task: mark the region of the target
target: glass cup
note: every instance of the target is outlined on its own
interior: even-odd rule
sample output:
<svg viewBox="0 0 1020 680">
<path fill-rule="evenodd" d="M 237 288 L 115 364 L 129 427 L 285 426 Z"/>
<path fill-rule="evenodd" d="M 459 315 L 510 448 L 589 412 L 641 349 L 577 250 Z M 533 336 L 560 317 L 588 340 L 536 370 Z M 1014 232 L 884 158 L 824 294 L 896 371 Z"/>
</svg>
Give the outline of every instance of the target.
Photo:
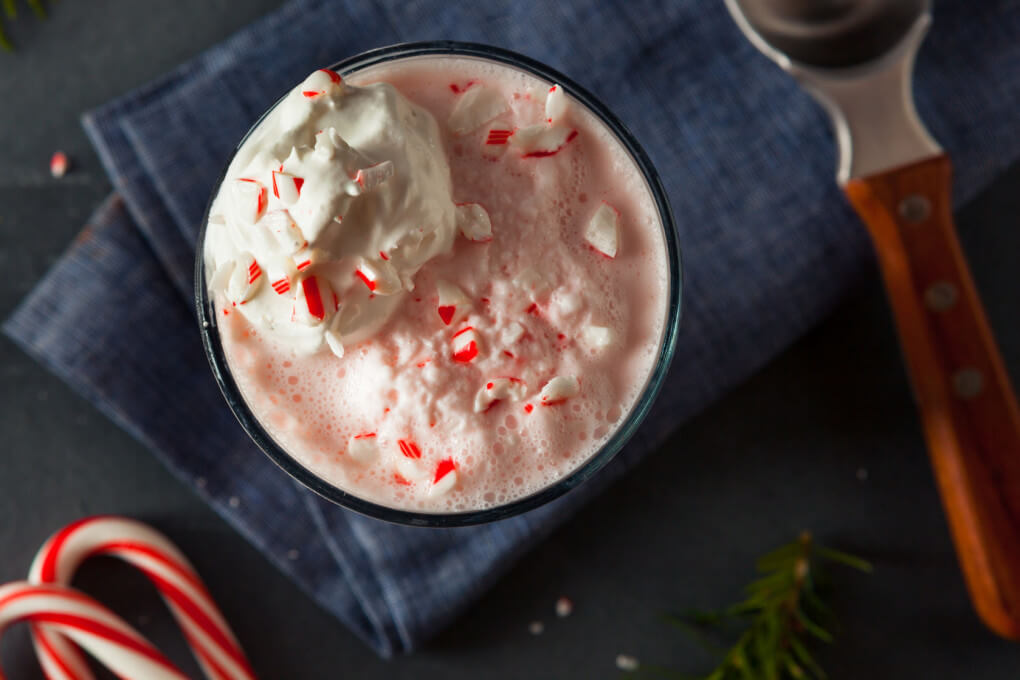
<svg viewBox="0 0 1020 680">
<path fill-rule="evenodd" d="M 668 283 L 669 287 L 666 319 L 655 364 L 635 405 L 619 422 L 617 429 L 600 449 L 566 476 L 531 494 L 494 507 L 456 512 L 425 512 L 400 509 L 369 501 L 326 481 L 301 464 L 276 442 L 254 415 L 234 380 L 221 343 L 213 301 L 207 290 L 207 275 L 203 258 L 205 232 L 215 191 L 210 199 L 199 235 L 196 262 L 195 299 L 203 344 L 215 378 L 228 404 L 244 430 L 265 454 L 287 473 L 317 494 L 339 505 L 365 515 L 391 522 L 415 526 L 446 527 L 485 523 L 510 517 L 538 507 L 579 486 L 605 466 L 623 447 L 643 421 L 662 386 L 674 353 L 680 317 L 682 283 L 681 264 L 673 217 L 664 189 L 649 159 L 634 137 L 606 106 L 574 81 L 544 64 L 514 52 L 486 45 L 448 41 L 431 41 L 395 45 L 376 49 L 348 58 L 329 67 L 343 77 L 379 64 L 426 57 L 448 56 L 485 60 L 520 70 L 551 84 L 559 84 L 572 99 L 585 107 L 613 133 L 643 175 L 657 210 L 667 251 Z M 236 153 L 273 108 L 281 102 L 282 98 L 257 120 L 237 145 Z M 229 166 L 229 160 L 217 184 L 217 191 Z"/>
</svg>

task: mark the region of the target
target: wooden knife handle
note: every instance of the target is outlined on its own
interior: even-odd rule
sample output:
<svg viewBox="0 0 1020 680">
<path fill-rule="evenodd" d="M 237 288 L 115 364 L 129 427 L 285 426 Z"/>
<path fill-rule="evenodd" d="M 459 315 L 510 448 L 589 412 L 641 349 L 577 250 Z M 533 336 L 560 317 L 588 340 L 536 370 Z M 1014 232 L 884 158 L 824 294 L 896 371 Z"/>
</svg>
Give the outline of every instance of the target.
<svg viewBox="0 0 1020 680">
<path fill-rule="evenodd" d="M 968 589 L 977 612 L 990 629 L 1007 638 L 1020 639 L 1020 410 L 955 232 L 951 209 L 951 164 L 947 156 L 938 156 L 845 184 L 845 192 L 869 230 L 874 243 L 916 399 L 934 471 Z"/>
</svg>

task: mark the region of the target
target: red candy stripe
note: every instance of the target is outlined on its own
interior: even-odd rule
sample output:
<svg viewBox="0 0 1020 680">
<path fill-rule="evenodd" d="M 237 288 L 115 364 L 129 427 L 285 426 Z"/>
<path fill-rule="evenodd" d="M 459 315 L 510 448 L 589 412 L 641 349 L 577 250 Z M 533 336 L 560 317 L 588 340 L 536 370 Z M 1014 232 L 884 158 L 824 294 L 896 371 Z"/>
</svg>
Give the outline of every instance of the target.
<svg viewBox="0 0 1020 680">
<path fill-rule="evenodd" d="M 408 458 L 415 459 L 421 459 L 422 454 L 418 446 L 412 441 L 400 439 L 398 442 L 399 447 L 403 455 Z"/>
<path fill-rule="evenodd" d="M 341 76 L 336 72 L 330 69 L 323 68 L 318 70 L 321 72 L 326 73 L 334 84 L 340 84 L 342 80 Z"/>
<path fill-rule="evenodd" d="M 440 461 L 437 466 L 434 478 L 433 483 L 437 483 L 445 476 L 456 469 L 456 465 L 452 458 L 447 458 Z"/>
<path fill-rule="evenodd" d="M 308 311 L 310 315 L 322 321 L 326 315 L 317 280 L 314 276 L 306 278 L 301 281 L 302 289 L 305 298 Z"/>
</svg>

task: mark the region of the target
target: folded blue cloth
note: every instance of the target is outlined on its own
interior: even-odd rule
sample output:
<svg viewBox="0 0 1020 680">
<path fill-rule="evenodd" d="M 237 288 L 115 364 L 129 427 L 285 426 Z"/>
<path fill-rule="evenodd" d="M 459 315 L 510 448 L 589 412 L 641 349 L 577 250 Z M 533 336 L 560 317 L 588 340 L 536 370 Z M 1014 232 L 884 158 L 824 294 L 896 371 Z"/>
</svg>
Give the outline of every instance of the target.
<svg viewBox="0 0 1020 680">
<path fill-rule="evenodd" d="M 76 243 L 5 324 L 7 334 L 144 443 L 314 598 L 384 655 L 411 650 L 457 615 L 529 548 L 686 419 L 759 367 L 826 314 L 847 290 L 870 271 L 868 239 L 834 184 L 834 148 L 823 113 L 789 79 L 745 42 L 719 1 L 581 0 L 554 3 L 507 0 L 473 3 L 396 0 L 388 2 L 296 0 L 160 80 L 85 116 L 85 124 L 117 191 L 96 213 Z M 194 243 L 204 207 L 222 165 L 245 130 L 266 107 L 310 70 L 373 47 L 396 42 L 440 38 L 487 42 L 525 53 L 569 74 L 603 98 L 640 139 L 659 169 L 676 213 L 686 267 L 685 312 L 679 348 L 664 392 L 642 429 L 610 467 L 579 490 L 523 516 L 480 527 L 434 530 L 389 525 L 336 508 L 295 484 L 253 446 L 237 424 L 213 383 L 199 340 L 191 299 Z M 1016 113 L 1020 108 L 1020 17 L 1012 1 L 937 5 L 934 27 L 918 60 L 916 91 L 921 114 L 956 161 L 956 198 L 963 201 L 1019 155 Z"/>
</svg>

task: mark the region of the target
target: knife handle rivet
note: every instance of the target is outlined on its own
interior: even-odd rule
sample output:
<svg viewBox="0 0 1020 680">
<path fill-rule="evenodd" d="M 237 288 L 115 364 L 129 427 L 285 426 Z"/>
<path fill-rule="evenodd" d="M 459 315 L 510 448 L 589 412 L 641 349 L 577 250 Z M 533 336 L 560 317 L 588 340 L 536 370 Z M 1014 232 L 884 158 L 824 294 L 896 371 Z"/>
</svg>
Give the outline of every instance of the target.
<svg viewBox="0 0 1020 680">
<path fill-rule="evenodd" d="M 974 398 L 982 392 L 984 387 L 984 378 L 982 373 L 978 370 L 974 368 L 964 368 L 955 372 L 952 377 L 953 388 L 957 396 L 965 400 Z"/>
<path fill-rule="evenodd" d="M 924 196 L 917 194 L 912 194 L 907 196 L 899 203 L 898 210 L 900 217 L 909 223 L 916 224 L 923 222 L 928 219 L 931 213 L 931 203 L 929 199 Z"/>
<path fill-rule="evenodd" d="M 942 312 L 951 309 L 956 303 L 958 299 L 958 290 L 955 285 L 947 281 L 937 281 L 928 287 L 924 293 L 924 301 L 929 310 L 936 312 Z"/>
</svg>

